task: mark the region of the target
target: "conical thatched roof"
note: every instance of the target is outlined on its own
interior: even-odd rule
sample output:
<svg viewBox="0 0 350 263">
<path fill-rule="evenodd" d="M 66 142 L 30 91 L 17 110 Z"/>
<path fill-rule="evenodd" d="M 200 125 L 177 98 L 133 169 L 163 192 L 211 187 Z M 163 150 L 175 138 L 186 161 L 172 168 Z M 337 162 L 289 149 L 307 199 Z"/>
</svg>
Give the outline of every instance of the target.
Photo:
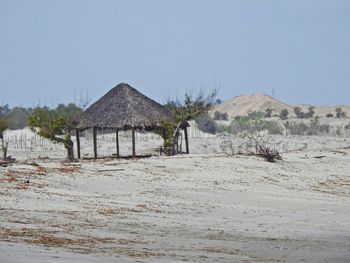
<svg viewBox="0 0 350 263">
<path fill-rule="evenodd" d="M 174 118 L 170 112 L 163 106 L 139 92 L 126 83 L 120 83 L 80 114 L 78 121 L 79 122 L 78 129 L 85 129 L 94 127 L 103 128 L 130 129 L 131 127 L 148 129 L 156 127 L 162 122 L 174 122 Z"/>
</svg>

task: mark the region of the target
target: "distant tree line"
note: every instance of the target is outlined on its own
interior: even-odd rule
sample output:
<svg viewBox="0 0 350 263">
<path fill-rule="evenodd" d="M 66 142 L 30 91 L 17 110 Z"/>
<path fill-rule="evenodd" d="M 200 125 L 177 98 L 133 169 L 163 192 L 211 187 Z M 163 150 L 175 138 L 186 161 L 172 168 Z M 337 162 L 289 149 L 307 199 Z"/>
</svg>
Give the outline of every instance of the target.
<svg viewBox="0 0 350 263">
<path fill-rule="evenodd" d="M 28 116 L 33 112 L 33 108 L 17 107 L 10 108 L 8 104 L 5 105 L 0 105 L 0 117 L 4 120 L 6 120 L 8 130 L 9 129 L 14 130 L 18 129 L 22 129 L 27 126 L 27 124 Z"/>
<path fill-rule="evenodd" d="M 75 110 L 81 110 L 81 107 L 78 106 L 74 103 L 70 103 L 66 105 L 64 104 L 60 104 L 55 108 L 51 108 L 47 106 L 39 107 L 39 106 L 34 108 L 30 107 L 15 107 L 11 108 L 8 104 L 2 105 L 0 105 L 0 117 L 3 121 L 7 121 L 6 122 L 7 129 L 12 130 L 22 129 L 28 126 L 28 120 L 29 116 L 35 112 L 35 110 L 39 108 L 52 113 L 52 112 L 56 111 L 61 113 L 66 110 L 70 111 Z"/>
<path fill-rule="evenodd" d="M 302 135 L 314 135 L 331 134 L 340 135 L 343 133 L 341 127 L 332 127 L 328 124 L 321 124 L 318 116 L 315 116 L 314 107 L 310 106 L 307 112 L 305 112 L 299 107 L 293 108 L 297 119 L 310 119 L 310 122 L 304 122 L 288 121 L 289 113 L 288 109 L 282 109 L 279 114 L 273 114 L 273 110 L 270 108 L 266 109 L 265 112 L 259 111 L 254 111 L 248 112 L 247 116 L 236 116 L 231 122 L 229 126 L 223 126 L 215 122 L 215 120 L 221 120 L 226 119 L 227 114 L 216 111 L 212 118 L 207 114 L 195 119 L 198 127 L 201 131 L 213 134 L 223 132 L 231 133 L 236 135 L 242 133 L 251 134 L 262 131 L 266 131 L 270 134 L 279 134 Z M 328 113 L 326 117 L 346 118 L 346 114 L 341 107 L 335 108 L 335 114 Z M 344 131 L 350 131 L 350 123 L 344 127 Z M 276 119 L 268 120 L 272 117 L 275 117 L 281 120 L 288 120 L 285 122 L 280 122 Z"/>
</svg>

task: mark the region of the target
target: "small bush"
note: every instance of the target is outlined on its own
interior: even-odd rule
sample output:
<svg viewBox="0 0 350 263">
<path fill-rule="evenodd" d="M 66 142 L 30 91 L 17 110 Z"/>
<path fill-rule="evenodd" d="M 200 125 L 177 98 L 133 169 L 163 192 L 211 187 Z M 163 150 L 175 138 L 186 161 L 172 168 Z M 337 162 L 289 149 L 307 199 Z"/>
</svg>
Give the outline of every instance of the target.
<svg viewBox="0 0 350 263">
<path fill-rule="evenodd" d="M 310 124 L 291 122 L 287 121 L 284 125 L 287 131 L 292 135 L 311 135 L 326 134 L 330 133 L 330 125 L 326 124 L 320 124 L 318 118 L 317 118 L 310 120 Z"/>
<path fill-rule="evenodd" d="M 217 132 L 217 127 L 215 121 L 212 119 L 211 119 L 209 115 L 205 114 L 206 115 L 202 115 L 196 118 L 195 121 L 197 125 L 199 130 L 203 132 L 214 134 Z"/>
<path fill-rule="evenodd" d="M 265 116 L 263 117 L 267 118 L 271 118 L 272 116 L 273 109 L 269 108 L 268 107 L 265 111 Z"/>
<path fill-rule="evenodd" d="M 251 134 L 265 130 L 270 134 L 283 134 L 283 129 L 279 123 L 275 121 L 268 121 L 260 119 L 256 120 L 253 120 L 248 117 L 237 116 L 230 126 L 230 132 L 233 134 L 246 133 Z"/>
<path fill-rule="evenodd" d="M 252 111 L 248 113 L 248 118 L 254 120 L 256 120 L 264 118 L 265 114 L 263 112 L 259 111 Z"/>
<path fill-rule="evenodd" d="M 294 110 L 295 115 L 296 113 L 297 118 L 313 118 L 314 114 L 314 108 L 315 107 L 311 106 L 308 108 L 308 112 L 306 112 L 306 113 L 302 111 L 300 107 L 295 107 Z"/>
<path fill-rule="evenodd" d="M 289 130 L 290 134 L 293 135 L 305 135 L 305 132 L 306 134 L 308 128 L 306 124 L 305 123 L 301 123 L 291 122 L 287 121 L 284 125 L 287 130 Z"/>
<path fill-rule="evenodd" d="M 280 119 L 282 120 L 286 120 L 288 117 L 289 113 L 287 109 L 283 109 L 283 111 L 282 109 L 279 115 Z"/>
<path fill-rule="evenodd" d="M 336 117 L 339 118 L 345 118 L 346 117 L 346 113 L 343 111 L 341 107 L 337 107 L 339 108 L 336 108 Z"/>
<path fill-rule="evenodd" d="M 266 161 L 271 162 L 275 162 L 278 160 L 282 160 L 282 156 L 280 154 L 278 150 L 271 146 L 268 140 L 263 138 L 259 136 L 247 136 L 248 140 L 246 144 L 247 149 L 249 154 L 251 154 L 259 156 L 265 159 Z"/>
<path fill-rule="evenodd" d="M 225 113 L 218 112 L 220 111 L 215 111 L 214 114 L 214 118 L 212 119 L 217 120 L 228 120 L 228 115 L 225 111 Z"/>
</svg>

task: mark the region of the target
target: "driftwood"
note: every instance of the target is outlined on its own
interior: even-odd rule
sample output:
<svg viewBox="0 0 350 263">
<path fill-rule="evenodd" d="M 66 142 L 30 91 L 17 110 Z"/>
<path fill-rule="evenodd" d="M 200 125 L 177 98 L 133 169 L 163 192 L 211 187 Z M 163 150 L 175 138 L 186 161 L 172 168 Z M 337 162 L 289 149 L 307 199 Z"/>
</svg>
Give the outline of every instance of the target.
<svg viewBox="0 0 350 263">
<path fill-rule="evenodd" d="M 99 172 L 103 172 L 118 171 L 123 171 L 126 169 L 120 168 L 116 169 L 101 169 L 97 171 Z"/>
<path fill-rule="evenodd" d="M 320 156 L 315 156 L 312 158 L 318 158 L 319 159 L 327 157 L 328 156 L 322 155 Z"/>
<path fill-rule="evenodd" d="M 0 160 L 0 167 L 7 167 L 7 166 L 12 164 L 16 161 L 14 160 L 16 159 L 9 157 L 7 158 L 5 159 L 7 160 Z"/>
</svg>

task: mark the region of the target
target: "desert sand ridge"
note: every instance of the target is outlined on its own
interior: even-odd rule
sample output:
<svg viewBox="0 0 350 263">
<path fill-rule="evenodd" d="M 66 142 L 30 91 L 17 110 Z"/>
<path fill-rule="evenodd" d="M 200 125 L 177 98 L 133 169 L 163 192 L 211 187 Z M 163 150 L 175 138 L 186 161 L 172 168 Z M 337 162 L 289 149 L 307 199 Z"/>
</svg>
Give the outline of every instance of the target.
<svg viewBox="0 0 350 263">
<path fill-rule="evenodd" d="M 231 119 L 237 116 L 246 116 L 249 112 L 258 111 L 265 112 L 269 108 L 273 109 L 273 114 L 279 114 L 282 109 L 287 109 L 290 117 L 295 117 L 294 111 L 294 107 L 299 107 L 306 112 L 310 106 L 314 106 L 315 116 L 324 117 L 331 112 L 334 116 L 336 112 L 335 109 L 340 106 L 347 116 L 350 116 L 350 105 L 323 106 L 316 106 L 309 104 L 288 104 L 265 94 L 257 93 L 258 94 L 242 95 L 237 96 L 225 101 L 220 104 L 214 106 L 213 110 L 211 112 L 212 116 L 216 110 L 222 113 L 226 112 Z"/>
<path fill-rule="evenodd" d="M 270 96 L 265 94 L 257 93 L 259 94 L 243 95 L 237 96 L 231 99 L 225 101 L 220 104 L 215 106 L 212 112 L 218 111 L 221 112 L 226 112 L 230 118 L 234 118 L 236 116 L 242 116 L 247 115 L 251 111 L 260 111 L 265 112 L 266 109 L 270 108 L 274 110 L 273 114 L 279 114 L 280 110 L 287 109 L 290 113 L 293 113 L 293 107 Z"/>
</svg>

